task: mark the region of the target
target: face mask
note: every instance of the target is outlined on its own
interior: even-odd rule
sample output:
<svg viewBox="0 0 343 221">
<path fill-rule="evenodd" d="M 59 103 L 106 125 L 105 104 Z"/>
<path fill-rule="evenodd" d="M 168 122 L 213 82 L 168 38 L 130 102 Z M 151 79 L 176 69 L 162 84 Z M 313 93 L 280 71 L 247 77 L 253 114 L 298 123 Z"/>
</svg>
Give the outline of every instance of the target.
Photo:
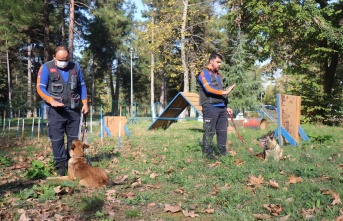
<svg viewBox="0 0 343 221">
<path fill-rule="evenodd" d="M 56 66 L 63 69 L 64 68 L 68 65 L 69 61 L 62 61 L 56 60 Z"/>
</svg>

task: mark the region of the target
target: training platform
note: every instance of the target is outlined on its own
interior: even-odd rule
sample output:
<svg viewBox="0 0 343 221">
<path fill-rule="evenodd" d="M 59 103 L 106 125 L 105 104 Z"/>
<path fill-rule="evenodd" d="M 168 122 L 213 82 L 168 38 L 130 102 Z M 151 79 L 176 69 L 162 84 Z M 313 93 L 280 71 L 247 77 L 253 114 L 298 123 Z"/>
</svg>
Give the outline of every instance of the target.
<svg viewBox="0 0 343 221">
<path fill-rule="evenodd" d="M 163 128 L 164 130 L 168 128 L 171 124 L 178 120 L 179 115 L 189 106 L 193 107 L 197 113 L 201 116 L 202 116 L 202 108 L 199 104 L 199 95 L 196 93 L 191 93 L 179 92 L 174 98 L 168 105 L 165 109 L 160 116 L 158 116 L 154 122 L 149 126 L 148 130 L 152 129 Z"/>
</svg>

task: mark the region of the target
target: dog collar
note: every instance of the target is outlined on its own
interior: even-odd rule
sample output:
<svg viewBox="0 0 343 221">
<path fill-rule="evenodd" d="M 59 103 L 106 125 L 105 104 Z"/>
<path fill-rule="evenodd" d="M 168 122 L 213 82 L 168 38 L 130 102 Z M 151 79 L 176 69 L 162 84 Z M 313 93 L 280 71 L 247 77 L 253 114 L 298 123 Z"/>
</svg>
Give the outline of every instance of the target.
<svg viewBox="0 0 343 221">
<path fill-rule="evenodd" d="M 80 157 L 73 155 L 72 154 L 71 158 L 85 158 L 82 156 Z"/>
</svg>

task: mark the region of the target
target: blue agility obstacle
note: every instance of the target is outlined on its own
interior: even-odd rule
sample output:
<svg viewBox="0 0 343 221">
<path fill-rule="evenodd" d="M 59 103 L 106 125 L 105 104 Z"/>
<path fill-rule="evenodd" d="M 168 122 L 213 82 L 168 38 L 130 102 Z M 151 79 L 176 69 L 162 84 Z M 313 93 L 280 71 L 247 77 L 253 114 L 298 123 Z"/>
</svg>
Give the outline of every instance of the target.
<svg viewBox="0 0 343 221">
<path fill-rule="evenodd" d="M 309 140 L 309 138 L 304 131 L 300 125 L 300 97 L 298 96 L 284 95 L 277 94 L 276 96 L 277 106 L 277 111 L 278 115 L 277 120 L 278 126 L 274 134 L 275 137 L 278 136 L 278 141 L 280 146 L 284 145 L 283 144 L 283 142 L 282 135 L 292 146 L 296 146 L 298 143 L 294 136 L 294 134 L 298 134 L 305 141 Z M 287 106 L 287 97 L 289 99 L 294 99 L 289 102 L 288 103 L 290 104 L 297 105 L 299 106 L 294 109 L 296 109 L 296 113 L 291 113 L 295 115 L 296 116 L 290 116 L 290 114 L 287 115 L 286 112 L 289 111 L 284 109 L 287 109 L 282 106 L 283 101 Z M 292 124 L 293 125 L 296 131 L 293 131 L 293 137 L 290 132 L 285 129 L 285 125 L 288 126 Z M 282 115 L 286 115 L 286 118 L 294 117 L 297 119 L 293 120 L 287 119 L 287 122 L 283 122 Z"/>
</svg>

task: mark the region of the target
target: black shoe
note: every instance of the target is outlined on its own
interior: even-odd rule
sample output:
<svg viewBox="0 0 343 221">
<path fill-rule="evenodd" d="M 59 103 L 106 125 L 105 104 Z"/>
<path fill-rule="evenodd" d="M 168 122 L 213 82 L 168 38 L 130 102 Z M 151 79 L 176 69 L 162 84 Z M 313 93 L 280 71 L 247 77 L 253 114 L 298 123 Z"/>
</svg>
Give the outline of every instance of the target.
<svg viewBox="0 0 343 221">
<path fill-rule="evenodd" d="M 212 154 L 207 154 L 206 157 L 206 159 L 211 160 L 216 160 L 216 157 Z"/>
<path fill-rule="evenodd" d="M 65 176 L 66 175 L 66 171 L 67 171 L 66 167 L 61 167 L 59 168 L 58 169 L 58 175 L 61 176 Z"/>
</svg>

